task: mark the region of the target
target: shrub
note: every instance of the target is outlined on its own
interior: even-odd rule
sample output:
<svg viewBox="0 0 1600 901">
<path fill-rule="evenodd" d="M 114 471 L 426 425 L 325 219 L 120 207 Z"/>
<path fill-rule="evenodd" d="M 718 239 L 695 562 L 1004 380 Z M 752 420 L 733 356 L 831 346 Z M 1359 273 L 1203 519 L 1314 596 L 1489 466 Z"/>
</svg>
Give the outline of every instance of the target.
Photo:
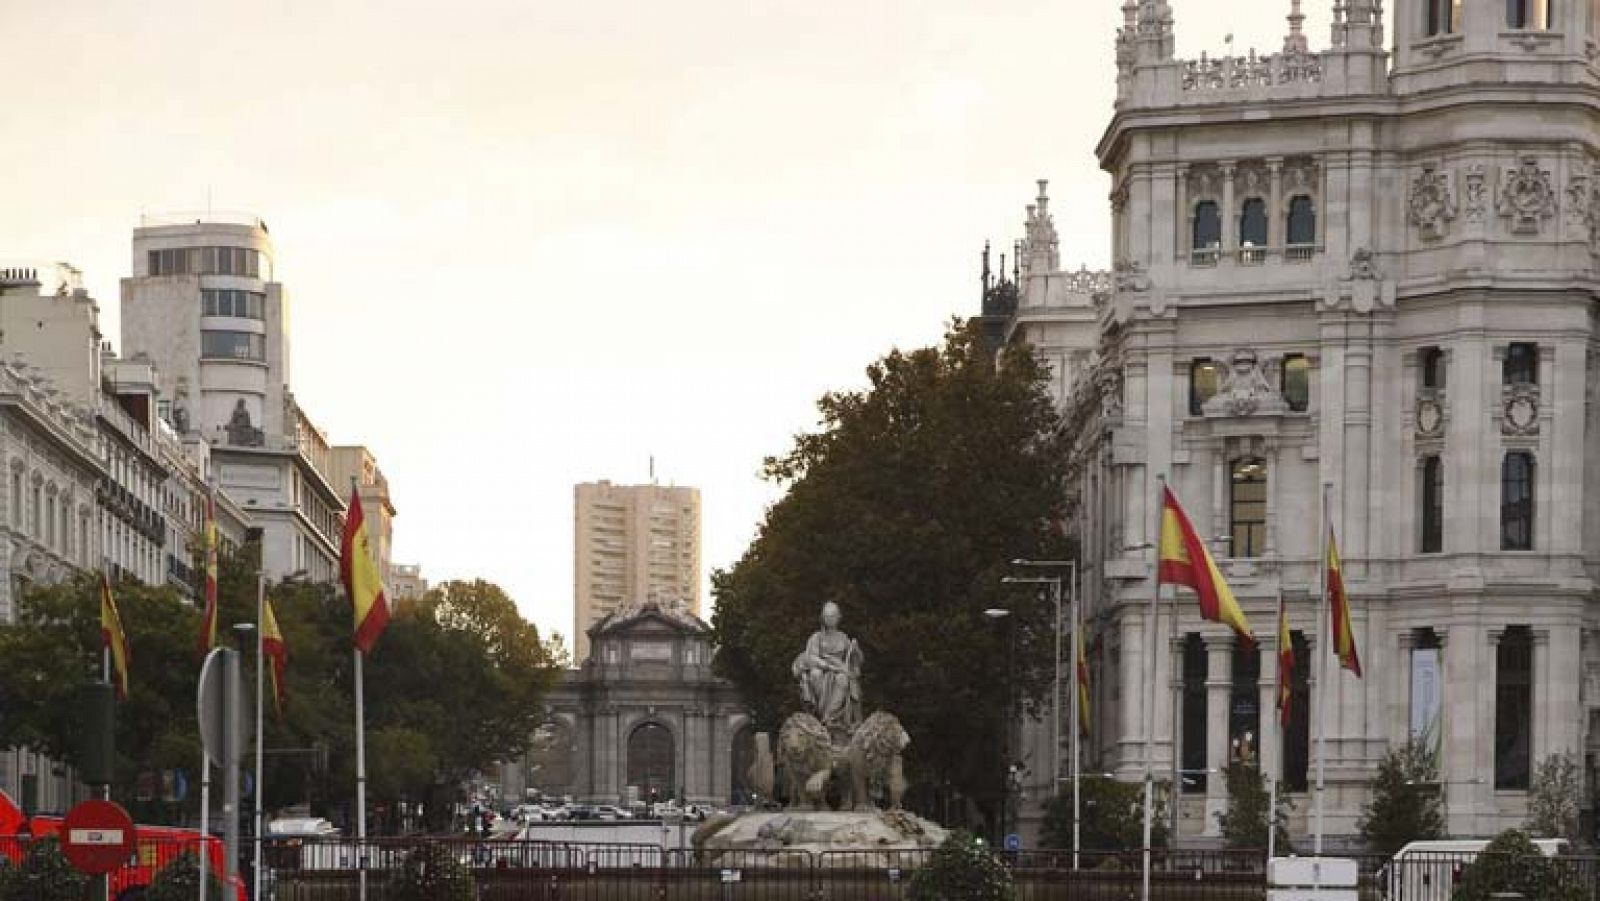
<svg viewBox="0 0 1600 901">
<path fill-rule="evenodd" d="M 153 880 L 140 901 L 190 901 L 198 896 L 200 880 L 198 856 L 192 852 L 186 851 L 166 864 Z M 220 899 L 225 898 L 222 883 L 214 872 L 207 872 L 208 896 Z"/>
<path fill-rule="evenodd" d="M 959 831 L 952 834 L 913 875 L 908 898 L 912 901 L 1011 901 L 1015 896 L 1010 870 L 971 834 Z"/>
<path fill-rule="evenodd" d="M 1080 780 L 1080 848 L 1087 851 L 1123 851 L 1143 848 L 1143 783 L 1123 782 L 1105 776 L 1082 776 Z M 1065 792 L 1056 795 L 1048 802 L 1041 833 L 1041 847 L 1067 850 L 1072 847 L 1072 800 L 1070 785 Z M 1151 845 L 1160 849 L 1167 844 L 1168 822 L 1164 786 L 1157 784 Z"/>
<path fill-rule="evenodd" d="M 0 883 L 0 901 L 80 901 L 85 895 L 88 877 L 80 873 L 68 862 L 54 837 L 37 839 L 31 842 L 19 867 L 8 870 L 8 875 Z"/>
<path fill-rule="evenodd" d="M 1579 820 L 1579 800 L 1581 796 L 1581 784 L 1577 765 L 1572 754 L 1551 754 L 1540 762 L 1535 773 L 1530 794 L 1530 814 L 1528 827 L 1531 834 L 1538 837 L 1563 838 L 1575 843 L 1580 839 Z"/>
<path fill-rule="evenodd" d="M 470 870 L 453 856 L 449 847 L 438 844 L 426 844 L 415 849 L 407 855 L 400 869 L 393 874 L 388 885 L 388 900 L 393 901 L 475 901 L 476 895 L 475 881 Z"/>
<path fill-rule="evenodd" d="M 1452 896 L 1452 901 L 1488 901 L 1513 893 L 1539 901 L 1583 901 L 1587 897 L 1582 885 L 1571 870 L 1557 862 L 1545 857 L 1523 831 L 1507 830 L 1495 838 L 1466 869 Z"/>
<path fill-rule="evenodd" d="M 1228 794 L 1228 806 L 1226 811 L 1217 815 L 1225 846 L 1230 849 L 1263 849 L 1267 847 L 1268 810 L 1270 797 L 1262 771 L 1254 764 L 1234 762 L 1224 770 Z M 1283 823 L 1293 804 L 1281 793 L 1277 798 L 1275 851 L 1284 855 L 1292 853 L 1294 849 Z"/>
<path fill-rule="evenodd" d="M 1390 749 L 1381 761 L 1372 788 L 1371 799 L 1363 814 L 1359 827 L 1365 843 L 1373 853 L 1390 857 L 1411 841 L 1440 838 L 1443 833 L 1444 825 L 1439 796 L 1437 754 L 1422 736 L 1412 736 L 1405 744 Z"/>
</svg>

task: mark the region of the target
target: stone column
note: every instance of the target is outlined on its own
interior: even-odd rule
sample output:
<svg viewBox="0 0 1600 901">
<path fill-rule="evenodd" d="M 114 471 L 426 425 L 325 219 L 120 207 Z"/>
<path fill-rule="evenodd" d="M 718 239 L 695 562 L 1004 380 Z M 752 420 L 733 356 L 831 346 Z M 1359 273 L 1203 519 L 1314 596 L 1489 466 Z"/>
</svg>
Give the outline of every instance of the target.
<svg viewBox="0 0 1600 901">
<path fill-rule="evenodd" d="M 1229 756 L 1229 710 L 1233 680 L 1232 665 L 1236 637 L 1230 634 L 1204 636 L 1207 659 L 1206 703 L 1207 726 L 1206 768 L 1210 771 L 1207 776 L 1205 835 L 1213 836 L 1218 834 L 1217 816 L 1226 810 L 1227 794 L 1221 770 L 1227 765 Z"/>
<path fill-rule="evenodd" d="M 1146 701 L 1143 679 L 1146 638 L 1142 612 L 1136 612 L 1131 606 L 1126 608 L 1120 621 L 1120 669 L 1118 677 L 1121 688 L 1121 709 L 1119 737 L 1120 750 L 1117 756 L 1120 766 L 1119 776 L 1124 779 L 1142 777 L 1144 758 L 1144 739 L 1146 727 L 1145 707 Z"/>
<path fill-rule="evenodd" d="M 1263 630 L 1258 634 L 1258 651 L 1260 655 L 1259 710 L 1258 758 L 1262 773 L 1269 779 L 1280 779 L 1283 741 L 1283 729 L 1277 705 L 1278 663 L 1278 638 L 1276 630 L 1276 613 L 1274 613 L 1274 629 L 1270 632 Z"/>
<path fill-rule="evenodd" d="M 1269 174 L 1269 217 L 1268 254 L 1282 254 L 1286 239 L 1286 230 L 1285 226 L 1286 214 L 1283 203 L 1282 188 L 1282 177 L 1283 157 L 1270 157 L 1266 160 Z"/>
<path fill-rule="evenodd" d="M 1188 260 L 1192 240 L 1192 211 L 1190 207 L 1188 189 L 1189 164 L 1180 162 L 1176 167 L 1174 226 L 1176 231 L 1175 250 L 1176 258 L 1180 263 Z"/>
<path fill-rule="evenodd" d="M 1532 668 L 1530 685 L 1532 730 L 1530 738 L 1530 767 L 1536 769 L 1539 761 L 1554 750 L 1551 743 L 1552 719 L 1555 712 L 1551 703 L 1551 638 L 1549 629 L 1534 629 L 1531 636 Z M 1579 673 L 1575 667 L 1571 672 Z"/>
<path fill-rule="evenodd" d="M 1239 219 L 1235 201 L 1235 186 L 1236 160 L 1223 160 L 1219 166 L 1223 191 L 1222 207 L 1220 211 L 1222 230 L 1222 255 L 1224 259 L 1233 260 L 1238 246 Z"/>
<path fill-rule="evenodd" d="M 1267 481 L 1264 547 L 1262 553 L 1265 558 L 1275 560 L 1278 555 L 1278 532 L 1277 501 L 1279 494 L 1279 444 L 1276 439 L 1268 438 L 1262 442 L 1261 451 L 1264 458 L 1267 474 Z M 1268 668 L 1263 666 L 1261 672 L 1268 673 Z"/>
</svg>

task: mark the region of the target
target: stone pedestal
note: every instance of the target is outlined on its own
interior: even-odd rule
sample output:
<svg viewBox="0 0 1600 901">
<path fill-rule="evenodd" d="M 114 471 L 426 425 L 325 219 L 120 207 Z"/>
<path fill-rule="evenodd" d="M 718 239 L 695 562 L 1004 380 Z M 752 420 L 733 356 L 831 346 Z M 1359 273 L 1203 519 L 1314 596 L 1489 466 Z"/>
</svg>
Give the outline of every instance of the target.
<svg viewBox="0 0 1600 901">
<path fill-rule="evenodd" d="M 708 866 L 729 865 L 738 867 L 801 865 L 886 868 L 921 864 L 925 852 L 937 848 L 948 837 L 944 828 L 905 811 L 793 811 L 749 812 L 720 825 L 713 823 L 695 835 L 696 859 Z"/>
</svg>

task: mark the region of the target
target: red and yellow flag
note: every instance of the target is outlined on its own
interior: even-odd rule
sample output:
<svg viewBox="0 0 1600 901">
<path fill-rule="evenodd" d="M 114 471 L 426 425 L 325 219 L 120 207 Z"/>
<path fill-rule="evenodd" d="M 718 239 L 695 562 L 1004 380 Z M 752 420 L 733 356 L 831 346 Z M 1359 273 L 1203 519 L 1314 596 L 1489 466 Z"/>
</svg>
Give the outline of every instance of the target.
<svg viewBox="0 0 1600 901">
<path fill-rule="evenodd" d="M 1281 723 L 1286 729 L 1289 724 L 1292 710 L 1293 686 L 1293 677 L 1295 662 L 1292 637 L 1289 627 L 1286 601 L 1280 595 L 1277 638 L 1278 643 L 1277 706 Z"/>
<path fill-rule="evenodd" d="M 204 657 L 216 646 L 218 607 L 218 537 L 215 513 L 215 488 L 208 495 L 203 530 L 203 544 L 205 583 L 204 589 L 205 603 L 200 633 L 197 644 L 199 656 Z"/>
<path fill-rule="evenodd" d="M 263 600 L 262 647 L 263 656 L 268 663 L 266 674 L 270 682 L 275 712 L 281 718 L 285 692 L 284 673 L 287 661 L 287 649 L 269 598 Z"/>
<path fill-rule="evenodd" d="M 1202 619 L 1230 626 L 1241 639 L 1253 644 L 1255 639 L 1247 620 L 1204 543 L 1198 535 L 1170 489 L 1164 486 L 1163 491 L 1157 577 L 1163 583 L 1186 586 L 1197 593 Z"/>
<path fill-rule="evenodd" d="M 125 700 L 129 694 L 128 668 L 131 658 L 126 636 L 112 592 L 108 577 L 102 572 L 100 616 L 103 649 L 110 654 L 111 672 L 116 698 Z"/>
<path fill-rule="evenodd" d="M 1092 720 L 1090 701 L 1090 676 L 1087 655 L 1087 648 L 1084 633 L 1081 629 L 1076 637 L 1078 648 L 1076 671 L 1076 689 L 1078 693 L 1079 730 L 1084 739 L 1090 737 Z"/>
<path fill-rule="evenodd" d="M 369 654 L 390 618 L 381 578 L 372 552 L 358 491 L 353 487 L 341 544 L 341 578 L 348 596 L 353 606 L 355 629 L 354 644 L 364 654 Z"/>
<path fill-rule="evenodd" d="M 1349 601 L 1342 579 L 1341 564 L 1333 531 L 1330 524 L 1328 535 L 1325 566 L 1326 591 L 1329 600 L 1334 651 L 1339 659 L 1341 667 L 1354 673 L 1357 678 L 1361 678 L 1361 667 L 1351 620 Z"/>
</svg>

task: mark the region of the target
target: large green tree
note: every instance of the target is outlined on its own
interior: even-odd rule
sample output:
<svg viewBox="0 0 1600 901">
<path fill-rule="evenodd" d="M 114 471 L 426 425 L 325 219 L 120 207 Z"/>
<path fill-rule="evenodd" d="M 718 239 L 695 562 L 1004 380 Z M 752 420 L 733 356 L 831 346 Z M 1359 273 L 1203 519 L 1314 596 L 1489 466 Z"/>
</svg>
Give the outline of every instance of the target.
<svg viewBox="0 0 1600 901">
<path fill-rule="evenodd" d="M 461 778 L 525 750 L 542 716 L 542 698 L 559 671 L 552 650 L 499 587 L 479 581 L 446 583 L 398 611 L 366 664 L 369 759 L 374 800 L 433 799 L 432 812 L 443 813 Z M 267 707 L 265 799 L 268 810 L 306 803 L 318 814 L 346 812 L 354 791 L 354 745 L 352 619 L 349 605 L 333 585 L 286 580 L 268 588 L 287 647 L 286 701 L 280 716 Z M 140 772 L 186 769 L 195 785 L 200 751 L 194 699 L 200 664 L 196 648 L 201 613 L 171 588 L 124 584 L 114 589 L 131 647 L 130 697 L 117 704 L 115 797 L 146 823 L 187 819 L 198 810 L 194 791 L 181 807 L 139 800 L 136 788 Z M 100 675 L 99 582 L 86 575 L 57 585 L 31 587 L 20 600 L 15 624 L 0 629 L 0 748 L 27 746 L 76 765 L 82 718 L 76 714 L 76 691 Z M 252 547 L 219 567 L 219 639 L 227 643 L 231 624 L 255 620 L 256 578 Z M 254 653 L 244 653 L 246 684 L 254 686 Z"/>
<path fill-rule="evenodd" d="M 971 324 L 956 321 L 939 347 L 892 352 L 867 368 L 868 388 L 830 393 L 820 399 L 821 429 L 797 436 L 791 451 L 765 461 L 764 476 L 788 490 L 769 510 L 753 542 L 733 568 L 713 573 L 717 671 L 740 687 L 764 727 L 772 730 L 800 703 L 789 668 L 827 599 L 842 604 L 845 629 L 863 648 L 865 707 L 895 712 L 912 736 L 910 779 L 923 790 L 948 787 L 991 808 L 1000 794 L 999 731 L 1009 710 L 1035 706 L 1051 680 L 1052 604 L 1045 594 L 1001 584 L 1014 558 L 1058 558 L 1069 551 L 1056 527 L 1062 513 L 1068 444 L 1047 386 L 1048 370 L 1025 346 L 1008 346 L 996 357 Z M 983 613 L 998 606 L 1012 614 L 996 621 Z"/>
</svg>

